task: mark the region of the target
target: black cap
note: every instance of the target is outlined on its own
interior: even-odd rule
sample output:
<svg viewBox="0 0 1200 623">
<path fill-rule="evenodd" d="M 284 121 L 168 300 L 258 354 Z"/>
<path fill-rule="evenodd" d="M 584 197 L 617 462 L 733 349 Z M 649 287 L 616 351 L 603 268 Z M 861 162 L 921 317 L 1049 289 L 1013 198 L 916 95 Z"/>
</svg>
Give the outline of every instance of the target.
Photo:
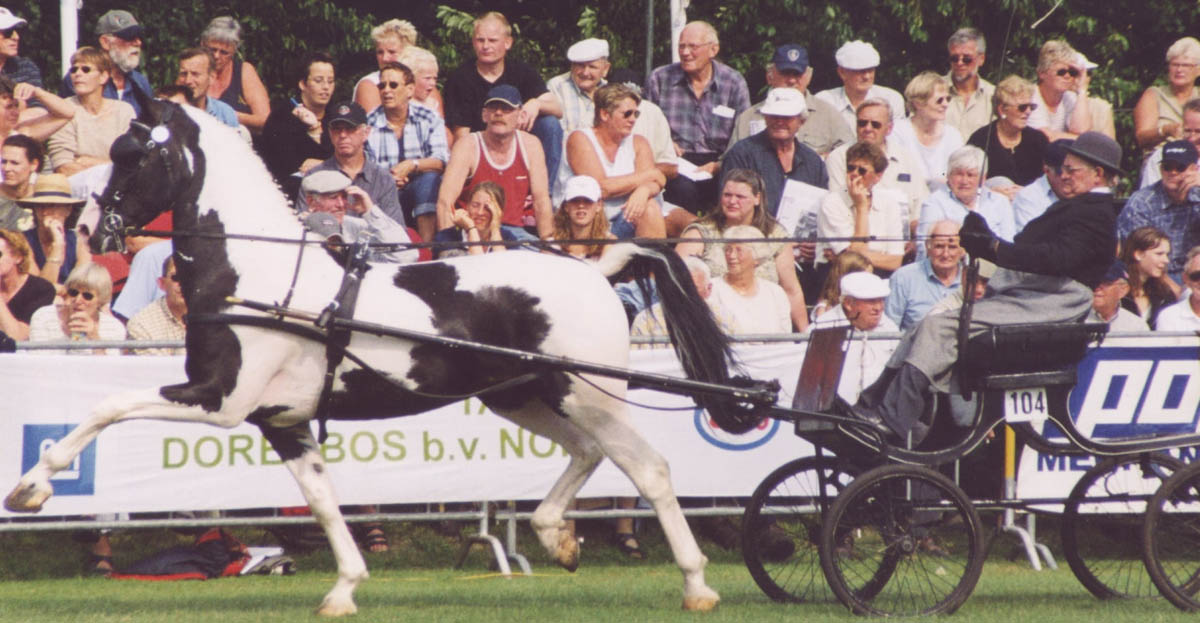
<svg viewBox="0 0 1200 623">
<path fill-rule="evenodd" d="M 358 104 L 351 101 L 347 101 L 338 104 L 329 109 L 332 114 L 327 121 L 327 125 L 331 126 L 338 122 L 350 124 L 355 126 L 367 124 L 366 114 L 363 108 Z"/>
</svg>

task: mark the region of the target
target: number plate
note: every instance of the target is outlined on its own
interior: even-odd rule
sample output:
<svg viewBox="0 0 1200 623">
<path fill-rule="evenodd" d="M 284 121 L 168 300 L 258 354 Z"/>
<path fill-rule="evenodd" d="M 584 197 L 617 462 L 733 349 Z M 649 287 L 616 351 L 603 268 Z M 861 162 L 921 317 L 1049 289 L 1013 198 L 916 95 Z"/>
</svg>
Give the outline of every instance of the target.
<svg viewBox="0 0 1200 623">
<path fill-rule="evenodd" d="M 1013 423 L 1032 422 L 1036 423 L 1044 421 L 1048 416 L 1048 411 L 1046 393 L 1043 387 L 1010 390 L 1006 391 L 1004 396 L 1005 412 L 1006 422 Z"/>
</svg>

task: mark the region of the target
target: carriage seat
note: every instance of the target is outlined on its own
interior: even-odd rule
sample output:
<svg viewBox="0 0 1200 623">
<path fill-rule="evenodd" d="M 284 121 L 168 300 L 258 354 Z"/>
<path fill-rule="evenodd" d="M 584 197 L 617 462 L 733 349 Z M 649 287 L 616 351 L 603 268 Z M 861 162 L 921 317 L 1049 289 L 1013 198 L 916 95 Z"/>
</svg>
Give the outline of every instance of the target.
<svg viewBox="0 0 1200 623">
<path fill-rule="evenodd" d="M 1002 389 L 1075 384 L 1075 365 L 1082 359 L 1091 343 L 1101 340 L 1110 327 L 1105 323 L 1073 323 L 1039 323 L 1000 325 L 994 326 L 969 339 L 962 361 L 964 385 L 972 389 Z"/>
</svg>

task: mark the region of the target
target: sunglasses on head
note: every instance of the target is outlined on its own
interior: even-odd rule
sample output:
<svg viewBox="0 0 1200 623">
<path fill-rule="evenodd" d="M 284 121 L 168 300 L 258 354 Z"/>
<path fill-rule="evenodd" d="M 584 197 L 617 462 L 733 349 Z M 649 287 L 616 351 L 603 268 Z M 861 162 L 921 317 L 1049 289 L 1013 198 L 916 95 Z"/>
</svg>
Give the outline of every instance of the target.
<svg viewBox="0 0 1200 623">
<path fill-rule="evenodd" d="M 74 288 L 70 288 L 66 291 L 69 298 L 74 298 L 82 296 L 85 301 L 91 301 L 95 298 L 95 294 L 91 292 L 83 291 Z"/>
<path fill-rule="evenodd" d="M 1079 77 L 1080 73 L 1078 69 L 1072 67 L 1070 68 L 1061 68 L 1055 72 L 1057 76 L 1062 77 L 1068 75 L 1073 78 Z"/>
<path fill-rule="evenodd" d="M 974 61 L 974 57 L 970 55 L 952 55 L 949 57 L 951 64 L 957 64 L 961 62 L 963 64 L 970 64 Z"/>
<path fill-rule="evenodd" d="M 1193 281 L 1200 281 L 1200 271 L 1193 271 L 1185 275 L 1188 280 Z"/>
<path fill-rule="evenodd" d="M 1190 165 L 1180 163 L 1163 161 L 1160 165 L 1163 171 L 1174 173 L 1178 173 L 1186 171 Z"/>
<path fill-rule="evenodd" d="M 847 173 L 853 173 L 857 172 L 859 176 L 868 174 L 871 171 L 867 168 L 859 165 L 847 164 Z"/>
<path fill-rule="evenodd" d="M 90 73 L 93 69 L 93 67 L 85 65 L 75 65 L 70 68 L 69 71 L 70 74 L 74 74 L 78 72 L 81 72 L 85 74 Z"/>
<path fill-rule="evenodd" d="M 381 81 L 378 86 L 380 89 L 387 88 L 392 90 L 397 89 L 404 85 L 397 81 Z"/>
<path fill-rule="evenodd" d="M 857 125 L 859 128 L 863 128 L 869 125 L 874 129 L 878 130 L 883 127 L 883 123 L 879 121 L 874 120 L 862 119 L 857 119 Z"/>
</svg>

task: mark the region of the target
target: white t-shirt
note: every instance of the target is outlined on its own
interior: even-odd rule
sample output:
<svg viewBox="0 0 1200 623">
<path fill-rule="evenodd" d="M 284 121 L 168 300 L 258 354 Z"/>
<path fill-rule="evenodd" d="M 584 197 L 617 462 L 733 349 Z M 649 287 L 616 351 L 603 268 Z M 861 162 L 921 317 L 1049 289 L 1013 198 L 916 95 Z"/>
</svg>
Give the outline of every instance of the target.
<svg viewBox="0 0 1200 623">
<path fill-rule="evenodd" d="M 779 285 L 760 279 L 756 279 L 757 292 L 752 296 L 745 296 L 737 292 L 723 279 L 713 279 L 712 305 L 725 310 L 732 323 L 731 334 L 743 334 L 790 333 L 792 329 L 790 317 L 790 303 L 784 291 Z"/>
<path fill-rule="evenodd" d="M 1040 89 L 1035 87 L 1033 91 L 1033 103 L 1037 104 L 1037 108 L 1030 115 L 1027 124 L 1032 129 L 1048 129 L 1052 131 L 1063 132 L 1069 131 L 1068 121 L 1077 101 L 1077 93 L 1069 91 L 1064 93 L 1058 107 L 1055 111 L 1050 111 L 1043 98 Z"/>
<path fill-rule="evenodd" d="M 1156 330 L 1161 331 L 1200 331 L 1200 318 L 1194 311 L 1191 306 L 1189 297 L 1162 309 L 1157 317 Z"/>
<path fill-rule="evenodd" d="M 908 222 L 908 207 L 905 197 L 897 190 L 877 184 L 872 190 L 872 202 L 868 217 L 868 234 L 879 239 L 868 243 L 868 248 L 875 252 L 897 255 L 903 255 Z M 817 234 L 819 238 L 846 238 L 854 235 L 855 217 L 851 199 L 847 191 L 827 193 L 818 212 Z M 819 242 L 816 252 L 816 263 L 824 263 L 824 249 L 828 247 L 838 254 L 851 244 L 846 240 L 837 240 L 829 242 Z"/>
<path fill-rule="evenodd" d="M 910 119 L 905 118 L 894 122 L 893 132 L 887 137 L 918 156 L 918 160 L 923 167 L 923 173 L 931 191 L 946 184 L 948 170 L 948 160 L 952 152 L 965 145 L 964 139 L 955 128 L 945 125 L 940 141 L 931 147 L 921 143 L 916 134 Z"/>
</svg>

